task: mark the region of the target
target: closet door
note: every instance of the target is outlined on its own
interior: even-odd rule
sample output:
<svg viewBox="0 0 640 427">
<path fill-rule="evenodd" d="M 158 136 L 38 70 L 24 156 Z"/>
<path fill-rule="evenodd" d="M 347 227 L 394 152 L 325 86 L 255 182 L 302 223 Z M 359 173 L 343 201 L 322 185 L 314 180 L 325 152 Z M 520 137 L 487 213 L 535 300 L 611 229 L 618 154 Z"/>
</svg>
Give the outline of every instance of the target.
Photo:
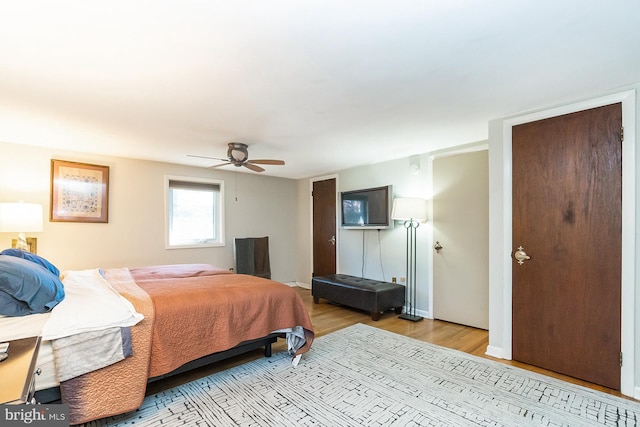
<svg viewBox="0 0 640 427">
<path fill-rule="evenodd" d="M 484 329 L 488 329 L 489 308 L 488 247 L 488 150 L 473 152 L 436 158 L 433 162 L 433 240 L 441 245 L 442 249 L 433 248 L 433 312 L 434 318 Z"/>
<path fill-rule="evenodd" d="M 616 389 L 620 389 L 622 212 L 622 111 L 619 103 L 515 126 L 512 131 L 513 180 L 512 341 L 512 359 Z"/>
</svg>

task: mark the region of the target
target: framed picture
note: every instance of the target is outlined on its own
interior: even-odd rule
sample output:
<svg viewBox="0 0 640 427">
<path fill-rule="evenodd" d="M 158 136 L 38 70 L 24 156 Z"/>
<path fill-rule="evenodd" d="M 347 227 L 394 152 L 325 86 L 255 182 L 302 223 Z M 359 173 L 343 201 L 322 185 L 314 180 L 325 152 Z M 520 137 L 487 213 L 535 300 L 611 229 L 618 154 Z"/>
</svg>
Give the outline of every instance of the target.
<svg viewBox="0 0 640 427">
<path fill-rule="evenodd" d="M 108 199 L 109 167 L 97 165 L 51 159 L 50 220 L 64 222 L 83 222 L 108 223 Z"/>
</svg>

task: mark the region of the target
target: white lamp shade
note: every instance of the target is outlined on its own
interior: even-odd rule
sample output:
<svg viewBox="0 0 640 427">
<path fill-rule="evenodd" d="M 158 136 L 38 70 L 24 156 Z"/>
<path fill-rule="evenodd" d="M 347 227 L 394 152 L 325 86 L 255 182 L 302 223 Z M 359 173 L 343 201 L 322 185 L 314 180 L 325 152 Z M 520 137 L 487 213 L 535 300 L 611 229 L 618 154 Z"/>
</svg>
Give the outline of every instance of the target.
<svg viewBox="0 0 640 427">
<path fill-rule="evenodd" d="M 427 218 L 428 205 L 426 199 L 418 198 L 396 198 L 393 203 L 392 214 L 392 219 L 405 221 L 408 220 L 413 220 L 421 222 L 426 222 Z"/>
<path fill-rule="evenodd" d="M 41 232 L 43 228 L 43 210 L 42 205 L 30 203 L 0 203 L 0 232 Z"/>
</svg>

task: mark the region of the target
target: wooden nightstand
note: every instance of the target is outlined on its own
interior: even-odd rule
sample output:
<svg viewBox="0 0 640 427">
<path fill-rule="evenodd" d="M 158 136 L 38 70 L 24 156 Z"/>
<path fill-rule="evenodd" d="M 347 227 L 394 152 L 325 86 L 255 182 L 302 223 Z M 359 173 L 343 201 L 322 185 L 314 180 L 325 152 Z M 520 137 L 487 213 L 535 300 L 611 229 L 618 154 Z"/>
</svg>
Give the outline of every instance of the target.
<svg viewBox="0 0 640 427">
<path fill-rule="evenodd" d="M 35 389 L 34 385 L 36 372 L 36 362 L 41 341 L 41 337 L 32 337 L 9 341 L 8 358 L 0 363 L 0 404 L 14 404 L 35 403 L 33 396 Z"/>
</svg>

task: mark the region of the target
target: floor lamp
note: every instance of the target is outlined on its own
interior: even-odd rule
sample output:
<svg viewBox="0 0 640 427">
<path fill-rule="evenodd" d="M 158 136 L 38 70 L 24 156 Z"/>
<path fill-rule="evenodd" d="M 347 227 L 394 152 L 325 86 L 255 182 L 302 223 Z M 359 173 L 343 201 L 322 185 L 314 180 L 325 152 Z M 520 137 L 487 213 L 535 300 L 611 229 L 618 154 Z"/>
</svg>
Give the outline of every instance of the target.
<svg viewBox="0 0 640 427">
<path fill-rule="evenodd" d="M 423 317 L 416 315 L 416 272 L 417 268 L 416 263 L 416 230 L 421 222 L 426 222 L 427 216 L 427 200 L 418 198 L 396 198 L 393 203 L 392 216 L 392 220 L 404 221 L 404 226 L 406 229 L 406 280 L 405 313 L 401 314 L 399 318 L 412 321 L 418 321 L 423 319 Z"/>
</svg>

